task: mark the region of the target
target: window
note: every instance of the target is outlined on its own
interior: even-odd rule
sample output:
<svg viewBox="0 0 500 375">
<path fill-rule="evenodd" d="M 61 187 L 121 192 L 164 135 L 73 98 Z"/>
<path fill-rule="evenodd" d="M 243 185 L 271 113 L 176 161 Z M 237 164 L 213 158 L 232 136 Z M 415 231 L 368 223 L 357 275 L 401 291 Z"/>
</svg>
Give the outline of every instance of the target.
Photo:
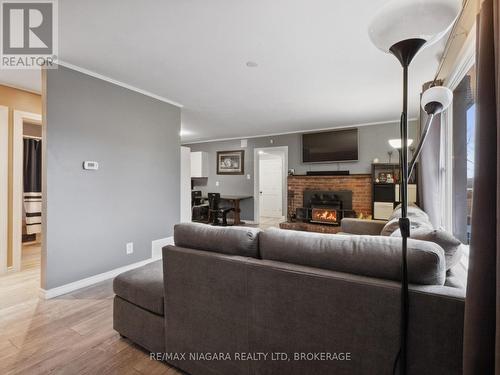
<svg viewBox="0 0 500 375">
<path fill-rule="evenodd" d="M 471 226 L 472 201 L 472 197 L 474 178 L 474 157 L 475 135 L 475 111 L 476 107 L 474 103 L 467 111 L 467 242 L 465 243 L 470 244 Z"/>
<path fill-rule="evenodd" d="M 471 232 L 470 227 L 470 221 L 472 205 L 472 193 L 474 177 L 474 150 L 475 116 L 474 90 L 475 82 L 475 69 L 473 66 L 465 75 L 453 91 L 454 95 L 452 114 L 452 190 L 452 229 L 454 236 L 461 240 L 465 244 L 469 244 Z"/>
</svg>

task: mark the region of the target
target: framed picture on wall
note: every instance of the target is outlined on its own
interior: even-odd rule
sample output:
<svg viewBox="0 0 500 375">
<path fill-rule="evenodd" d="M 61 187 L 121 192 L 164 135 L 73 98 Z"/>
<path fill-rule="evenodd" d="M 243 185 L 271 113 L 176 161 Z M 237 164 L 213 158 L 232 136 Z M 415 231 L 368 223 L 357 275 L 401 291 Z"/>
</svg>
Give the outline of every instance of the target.
<svg viewBox="0 0 500 375">
<path fill-rule="evenodd" d="M 217 151 L 217 174 L 222 175 L 240 175 L 244 174 L 244 150 L 238 150 L 234 151 Z"/>
</svg>

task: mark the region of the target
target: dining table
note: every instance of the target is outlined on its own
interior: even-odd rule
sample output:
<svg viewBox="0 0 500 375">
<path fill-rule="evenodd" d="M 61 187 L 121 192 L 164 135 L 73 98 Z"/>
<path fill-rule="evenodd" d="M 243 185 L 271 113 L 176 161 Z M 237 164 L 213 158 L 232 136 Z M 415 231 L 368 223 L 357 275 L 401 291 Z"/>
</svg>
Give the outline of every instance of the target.
<svg viewBox="0 0 500 375">
<path fill-rule="evenodd" d="M 245 224 L 241 219 L 240 214 L 241 210 L 240 207 L 240 203 L 242 200 L 254 198 L 253 197 L 252 195 L 242 195 L 234 194 L 236 195 L 225 194 L 221 194 L 220 199 L 224 201 L 229 202 L 234 209 L 234 218 L 233 225 L 241 225 Z M 208 199 L 209 198 L 205 196 L 201 197 L 204 199 Z"/>
</svg>

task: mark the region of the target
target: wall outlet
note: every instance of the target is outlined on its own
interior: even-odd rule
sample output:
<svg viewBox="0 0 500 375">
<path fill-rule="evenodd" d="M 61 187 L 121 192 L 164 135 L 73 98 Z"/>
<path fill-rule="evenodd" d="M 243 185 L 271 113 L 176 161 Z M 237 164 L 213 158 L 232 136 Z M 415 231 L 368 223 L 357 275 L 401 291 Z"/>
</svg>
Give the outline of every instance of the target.
<svg viewBox="0 0 500 375">
<path fill-rule="evenodd" d="M 133 242 L 130 242 L 126 244 L 126 253 L 127 255 L 132 254 L 134 250 L 133 249 Z"/>
<path fill-rule="evenodd" d="M 218 181 L 216 181 L 215 185 L 218 186 L 220 185 L 220 182 Z"/>
<path fill-rule="evenodd" d="M 247 180 L 250 180 L 251 179 L 251 175 L 249 174 L 246 175 Z"/>
</svg>

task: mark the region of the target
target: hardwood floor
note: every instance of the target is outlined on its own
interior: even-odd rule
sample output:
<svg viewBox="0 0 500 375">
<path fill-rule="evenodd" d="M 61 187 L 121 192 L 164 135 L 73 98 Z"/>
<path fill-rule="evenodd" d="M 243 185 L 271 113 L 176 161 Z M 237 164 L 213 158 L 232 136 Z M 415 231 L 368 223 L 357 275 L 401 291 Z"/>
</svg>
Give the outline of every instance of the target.
<svg viewBox="0 0 500 375">
<path fill-rule="evenodd" d="M 161 374 L 174 375 L 182 373 L 166 364 L 148 359 L 150 354 L 124 338 L 112 329 L 112 303 L 113 293 L 111 280 L 49 300 L 39 299 L 40 271 L 40 246 L 26 246 L 23 250 L 23 260 L 21 272 L 0 276 L 0 374 Z"/>
<path fill-rule="evenodd" d="M 283 218 L 277 218 L 265 217 L 261 217 L 259 221 L 259 228 L 265 230 L 272 227 L 279 228 L 279 224 L 284 221 Z"/>
<path fill-rule="evenodd" d="M 284 221 L 282 218 L 280 218 L 260 217 L 259 222 L 258 224 L 251 224 L 247 223 L 243 226 L 258 228 L 265 230 L 273 227 L 275 228 L 279 228 L 279 224 Z"/>
</svg>

